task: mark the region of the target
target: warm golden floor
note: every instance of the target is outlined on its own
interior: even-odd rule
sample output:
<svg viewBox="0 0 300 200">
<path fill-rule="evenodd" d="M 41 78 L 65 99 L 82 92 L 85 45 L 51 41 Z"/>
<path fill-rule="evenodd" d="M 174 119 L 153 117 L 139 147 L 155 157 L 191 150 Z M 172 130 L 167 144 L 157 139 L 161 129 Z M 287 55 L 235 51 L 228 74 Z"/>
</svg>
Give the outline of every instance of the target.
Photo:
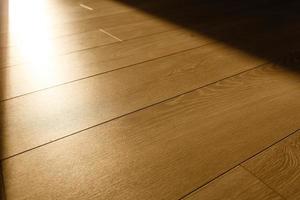
<svg viewBox="0 0 300 200">
<path fill-rule="evenodd" d="M 296 12 L 300 7 L 300 3 L 291 1 L 285 6 L 268 1 L 238 4 L 234 0 L 220 1 L 165 0 L 161 1 L 131 0 L 5 0 L 1 2 L 1 154 L 3 191 L 3 199 L 12 200 L 84 199 L 123 200 L 169 199 L 204 200 L 300 200 L 300 75 L 298 70 L 300 46 L 300 17 Z"/>
</svg>

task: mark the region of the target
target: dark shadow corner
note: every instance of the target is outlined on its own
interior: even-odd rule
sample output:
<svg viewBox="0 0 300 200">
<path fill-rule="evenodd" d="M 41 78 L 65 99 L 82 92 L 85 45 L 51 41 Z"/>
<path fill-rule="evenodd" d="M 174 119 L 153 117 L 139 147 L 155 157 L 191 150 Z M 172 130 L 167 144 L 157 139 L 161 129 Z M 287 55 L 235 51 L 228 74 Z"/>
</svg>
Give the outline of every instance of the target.
<svg viewBox="0 0 300 200">
<path fill-rule="evenodd" d="M 228 0 L 169 0 L 153 1 L 149 0 L 115 0 L 156 16 L 164 20 L 166 20 L 185 28 L 206 36 L 246 52 L 250 54 L 280 65 L 291 70 L 299 71 L 300 55 L 300 2 L 296 0 L 283 1 L 281 0 Z"/>
</svg>

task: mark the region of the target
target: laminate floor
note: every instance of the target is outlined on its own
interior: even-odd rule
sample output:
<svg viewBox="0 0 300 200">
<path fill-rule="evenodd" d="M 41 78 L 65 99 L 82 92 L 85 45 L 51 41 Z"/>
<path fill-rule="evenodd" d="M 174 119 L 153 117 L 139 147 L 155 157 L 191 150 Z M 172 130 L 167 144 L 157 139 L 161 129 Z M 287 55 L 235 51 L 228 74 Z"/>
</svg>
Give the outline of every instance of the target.
<svg viewBox="0 0 300 200">
<path fill-rule="evenodd" d="M 173 199 L 200 200 L 279 200 L 288 199 L 295 200 L 300 197 L 299 179 L 300 79 L 300 34 L 299 13 L 300 3 L 294 0 L 285 3 L 275 0 L 239 2 L 232 0 L 223 1 L 211 0 L 164 0 L 160 1 L 134 0 L 2 0 L 1 5 L 0 85 L 1 133 L 0 152 L 2 177 L 0 181 L 2 199 L 11 200 L 88 199 L 119 200 Z"/>
</svg>

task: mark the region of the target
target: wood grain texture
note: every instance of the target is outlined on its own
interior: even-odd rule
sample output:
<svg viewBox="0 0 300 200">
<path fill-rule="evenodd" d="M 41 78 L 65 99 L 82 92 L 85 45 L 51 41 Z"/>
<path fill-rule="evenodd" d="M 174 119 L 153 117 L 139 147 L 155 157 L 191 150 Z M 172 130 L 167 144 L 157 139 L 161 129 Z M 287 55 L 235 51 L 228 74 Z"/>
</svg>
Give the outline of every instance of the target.
<svg viewBox="0 0 300 200">
<path fill-rule="evenodd" d="M 255 200 L 284 200 L 269 188 L 241 167 L 237 167 L 218 178 L 189 195 L 183 200 Z"/>
<path fill-rule="evenodd" d="M 196 188 L 240 163 L 263 149 L 270 144 L 283 138 L 299 125 L 300 113 L 294 111 L 300 108 L 299 96 L 300 82 L 299 77 L 293 73 L 271 66 L 265 66 L 217 83 L 148 108 L 75 135 L 3 161 L 5 182 L 8 199 L 73 199 L 177 199 L 190 192 L 192 188 Z M 114 105 L 98 108 L 94 113 L 104 113 L 110 109 L 114 109 Z M 45 107 L 36 106 L 38 114 Z M 47 111 L 52 106 L 47 98 Z M 36 135 L 48 135 L 44 132 L 38 131 Z M 123 101 L 123 105 L 130 105 L 131 101 Z M 68 98 L 60 98 L 60 105 Z M 88 115 L 82 114 L 84 119 L 91 119 Z M 77 109 L 70 109 L 64 113 L 73 111 Z M 50 118 L 44 119 L 45 125 Z M 56 127 L 57 132 L 62 127 Z M 83 104 L 88 106 L 90 101 Z M 92 91 L 91 96 L 96 96 Z M 87 95 L 82 94 L 82 99 Z"/>
<path fill-rule="evenodd" d="M 196 88 L 254 67 L 265 61 L 247 55 L 225 46 L 218 44 L 207 45 L 207 46 L 160 59 L 144 63 L 120 70 L 76 82 L 7 101 L 2 103 L 5 109 L 5 117 L 6 121 L 4 129 L 5 141 L 5 156 L 9 156 L 16 153 L 23 151 L 83 129 L 158 102 Z M 28 87 L 31 80 L 13 78 L 14 81 L 19 80 L 15 85 L 22 89 L 22 85 Z M 72 75 L 71 70 L 66 70 L 66 77 Z M 37 85 L 32 81 L 33 88 Z M 235 60 L 234 64 L 231 60 Z"/>
<path fill-rule="evenodd" d="M 300 130 L 292 135 L 275 145 L 266 150 L 245 163 L 243 163 L 243 166 L 250 170 L 254 175 L 258 177 L 268 185 L 279 193 L 284 197 L 289 200 L 295 200 L 300 199 L 300 192 L 299 188 L 300 184 L 300 150 L 299 152 L 300 144 Z M 296 110 L 296 112 L 300 109 Z"/>
<path fill-rule="evenodd" d="M 176 30 L 155 35 L 144 38 L 140 38 L 128 41 L 120 42 L 106 46 L 91 49 L 70 54 L 56 58 L 53 58 L 51 62 L 47 59 L 33 63 L 26 64 L 3 69 L 0 72 L 6 75 L 7 80 L 4 86 L 4 99 L 10 98 L 45 88 L 98 74 L 128 66 L 176 53 L 185 50 L 206 44 L 211 41 L 204 37 L 198 36 L 187 31 L 181 30 Z"/>
</svg>

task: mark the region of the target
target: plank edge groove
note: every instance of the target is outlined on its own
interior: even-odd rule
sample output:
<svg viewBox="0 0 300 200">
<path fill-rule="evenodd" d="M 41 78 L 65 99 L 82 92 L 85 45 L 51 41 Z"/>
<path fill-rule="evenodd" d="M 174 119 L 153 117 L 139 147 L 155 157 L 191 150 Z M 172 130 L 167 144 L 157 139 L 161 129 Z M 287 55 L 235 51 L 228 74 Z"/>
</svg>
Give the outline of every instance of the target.
<svg viewBox="0 0 300 200">
<path fill-rule="evenodd" d="M 247 161 L 260 154 L 284 140 L 295 134 L 299 131 L 300 131 L 300 128 L 292 132 L 286 136 L 275 142 L 257 153 L 253 155 L 236 165 L 221 173 L 210 180 L 201 185 L 182 196 L 179 200 L 183 200 L 189 196 L 215 180 L 216 180 L 231 171 L 238 167 L 241 167 L 250 174 L 257 179 L 267 187 L 283 199 L 285 199 L 282 195 L 272 188 L 262 180 L 246 168 L 243 164 L 247 162 Z"/>
<path fill-rule="evenodd" d="M 165 102 L 176 98 L 193 92 L 198 90 L 202 88 L 204 88 L 217 83 L 240 75 L 257 69 L 262 67 L 269 63 L 264 63 L 252 68 L 243 71 L 232 75 L 204 85 L 197 87 L 179 94 L 162 100 L 151 104 L 146 106 L 132 111 L 118 116 L 113 118 L 94 125 L 77 131 L 56 139 L 34 147 L 15 154 L 5 157 L 1 157 L 0 161 L 3 161 L 14 157 L 39 148 L 40 147 L 53 143 L 72 136 L 87 130 L 89 130 L 96 127 L 107 123 L 124 117 L 129 115 L 146 109 Z"/>
</svg>

